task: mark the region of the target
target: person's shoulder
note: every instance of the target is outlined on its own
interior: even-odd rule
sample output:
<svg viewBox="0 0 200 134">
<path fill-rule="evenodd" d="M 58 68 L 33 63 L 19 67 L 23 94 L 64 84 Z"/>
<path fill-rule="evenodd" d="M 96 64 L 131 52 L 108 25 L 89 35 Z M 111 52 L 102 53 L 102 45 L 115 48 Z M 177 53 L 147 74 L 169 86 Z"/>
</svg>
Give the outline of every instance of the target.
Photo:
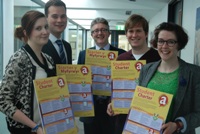
<svg viewBox="0 0 200 134">
<path fill-rule="evenodd" d="M 190 63 L 183 61 L 185 60 L 179 59 L 180 65 L 182 67 L 186 67 L 188 71 L 191 70 L 191 71 L 195 71 L 196 73 L 200 73 L 200 66 Z"/>
<path fill-rule="evenodd" d="M 147 50 L 147 53 L 152 54 L 153 54 L 156 55 L 154 54 L 159 55 L 157 50 L 151 47 L 150 48 L 148 52 Z"/>
<path fill-rule="evenodd" d="M 63 43 L 70 44 L 70 43 L 63 39 L 62 38 Z"/>
<path fill-rule="evenodd" d="M 95 47 L 89 47 L 91 48 L 87 48 L 84 50 L 79 51 L 82 53 L 86 52 L 87 49 L 94 49 L 95 51 Z"/>
<path fill-rule="evenodd" d="M 85 55 L 86 51 L 87 50 L 81 50 L 79 53 L 79 55 Z"/>
<path fill-rule="evenodd" d="M 20 59 L 24 57 L 25 55 L 25 58 L 27 54 L 26 53 L 24 49 L 22 48 L 24 47 L 21 48 L 15 52 L 14 53 L 11 57 L 15 59 Z"/>
<path fill-rule="evenodd" d="M 28 55 L 26 51 L 27 50 L 25 50 L 22 48 L 21 48 L 18 50 L 12 55 L 11 56 L 9 60 L 9 63 L 7 63 L 12 65 L 10 66 L 15 66 L 15 65 L 12 64 L 16 64 L 17 67 L 19 65 L 27 65 L 28 64 L 30 60 L 29 61 Z"/>
<path fill-rule="evenodd" d="M 110 50 L 114 50 L 126 52 L 126 51 L 120 48 L 118 48 L 114 46 L 110 45 Z"/>
<path fill-rule="evenodd" d="M 71 47 L 71 44 L 65 40 L 63 38 L 62 40 L 63 44 Z"/>
<path fill-rule="evenodd" d="M 49 39 L 47 43 L 42 47 L 42 51 L 45 51 L 49 49 L 49 45 L 53 45 L 50 39 Z"/>
<path fill-rule="evenodd" d="M 121 54 L 117 57 L 117 60 L 127 60 L 131 59 L 132 54 L 131 50 L 128 51 Z"/>
<path fill-rule="evenodd" d="M 149 70 L 151 68 L 157 68 L 161 61 L 159 60 L 160 61 L 155 61 L 145 64 L 142 68 L 145 70 Z"/>
<path fill-rule="evenodd" d="M 146 52 L 145 55 L 144 55 L 147 61 L 147 63 L 157 61 L 161 59 L 159 53 L 158 55 L 158 51 L 155 49 L 151 47 L 149 50 L 149 51 Z"/>
</svg>

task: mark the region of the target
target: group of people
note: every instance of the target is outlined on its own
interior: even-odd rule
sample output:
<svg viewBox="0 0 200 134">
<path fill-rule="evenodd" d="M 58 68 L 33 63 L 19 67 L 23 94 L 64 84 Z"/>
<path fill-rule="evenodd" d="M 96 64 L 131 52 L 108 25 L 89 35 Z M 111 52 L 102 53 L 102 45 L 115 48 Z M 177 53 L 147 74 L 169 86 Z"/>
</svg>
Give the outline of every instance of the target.
<svg viewBox="0 0 200 134">
<path fill-rule="evenodd" d="M 153 37 L 150 42 L 152 47 L 148 47 L 147 41 L 149 29 L 147 20 L 140 15 L 134 14 L 127 19 L 125 26 L 125 34 L 132 49 L 126 52 L 111 45 L 108 40 L 110 33 L 109 24 L 107 20 L 103 18 L 97 18 L 92 21 L 90 29 L 93 40 L 94 38 L 95 46 L 89 49 L 102 50 L 109 50 L 118 51 L 119 56 L 116 60 L 146 60 L 147 64 L 142 67 L 139 78 L 139 85 L 155 90 L 173 94 L 173 100 L 166 121 L 162 126 L 162 133 L 167 134 L 178 133 L 195 134 L 195 128 L 200 127 L 200 105 L 199 101 L 200 95 L 200 67 L 187 63 L 178 57 L 178 52 L 184 48 L 188 41 L 188 36 L 182 27 L 176 24 L 168 22 L 164 22 L 160 24 L 155 28 Z M 45 14 L 38 11 L 29 11 L 21 18 L 21 26 L 15 29 L 15 36 L 21 40 L 26 44 L 12 55 L 7 65 L 0 87 L 0 111 L 5 114 L 8 128 L 11 134 L 31 134 L 29 133 L 43 134 L 43 131 L 39 124 L 41 123 L 39 116 L 38 106 L 33 85 L 33 80 L 36 79 L 50 77 L 56 75 L 55 64 L 72 64 L 72 51 L 69 43 L 62 39 L 62 34 L 67 25 L 66 5 L 60 0 L 49 0 L 45 5 Z M 84 134 L 121 134 L 127 117 L 126 113 L 117 115 L 113 112 L 109 97 L 94 96 L 94 101 L 95 117 L 81 117 L 80 120 L 84 125 Z M 85 49 L 79 53 L 78 64 L 85 64 Z"/>
</svg>

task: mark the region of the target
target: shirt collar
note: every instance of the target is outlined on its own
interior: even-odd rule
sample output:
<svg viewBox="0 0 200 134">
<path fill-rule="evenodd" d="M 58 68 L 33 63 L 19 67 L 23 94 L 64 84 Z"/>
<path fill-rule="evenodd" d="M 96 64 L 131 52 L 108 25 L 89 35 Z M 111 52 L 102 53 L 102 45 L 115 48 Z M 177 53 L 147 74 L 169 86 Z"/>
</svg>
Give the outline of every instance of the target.
<svg viewBox="0 0 200 134">
<path fill-rule="evenodd" d="M 109 50 L 110 48 L 110 44 L 108 44 L 102 48 L 104 48 L 104 50 Z M 95 45 L 96 47 L 95 46 L 96 50 L 100 50 L 100 47 L 97 45 Z"/>
<path fill-rule="evenodd" d="M 56 38 L 53 34 L 50 34 L 49 37 L 50 41 L 53 43 L 57 42 L 55 41 L 58 40 L 63 40 L 60 38 L 61 39 Z"/>
</svg>

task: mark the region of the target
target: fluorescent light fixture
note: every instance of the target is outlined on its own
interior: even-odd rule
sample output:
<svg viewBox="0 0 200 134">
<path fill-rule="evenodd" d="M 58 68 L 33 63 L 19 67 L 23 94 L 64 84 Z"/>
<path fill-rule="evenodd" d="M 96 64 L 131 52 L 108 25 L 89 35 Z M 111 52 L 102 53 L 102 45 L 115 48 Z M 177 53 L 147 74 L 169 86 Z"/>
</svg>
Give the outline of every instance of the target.
<svg viewBox="0 0 200 134">
<path fill-rule="evenodd" d="M 41 0 L 45 3 L 49 0 Z"/>
<path fill-rule="evenodd" d="M 70 36 L 74 38 L 77 37 L 77 35 L 73 35 L 73 34 Z"/>
</svg>

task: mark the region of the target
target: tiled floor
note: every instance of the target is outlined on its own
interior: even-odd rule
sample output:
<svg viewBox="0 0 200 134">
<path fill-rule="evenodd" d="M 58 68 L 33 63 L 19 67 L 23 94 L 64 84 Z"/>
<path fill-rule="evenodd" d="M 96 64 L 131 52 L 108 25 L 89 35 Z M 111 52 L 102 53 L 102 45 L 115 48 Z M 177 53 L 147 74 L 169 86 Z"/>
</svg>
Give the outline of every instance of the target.
<svg viewBox="0 0 200 134">
<path fill-rule="evenodd" d="M 7 129 L 7 126 L 5 121 L 5 117 L 1 112 L 0 114 L 0 134 L 10 134 Z M 83 124 L 79 121 L 79 118 L 75 118 L 79 131 L 78 134 L 84 134 L 83 128 Z"/>
</svg>

